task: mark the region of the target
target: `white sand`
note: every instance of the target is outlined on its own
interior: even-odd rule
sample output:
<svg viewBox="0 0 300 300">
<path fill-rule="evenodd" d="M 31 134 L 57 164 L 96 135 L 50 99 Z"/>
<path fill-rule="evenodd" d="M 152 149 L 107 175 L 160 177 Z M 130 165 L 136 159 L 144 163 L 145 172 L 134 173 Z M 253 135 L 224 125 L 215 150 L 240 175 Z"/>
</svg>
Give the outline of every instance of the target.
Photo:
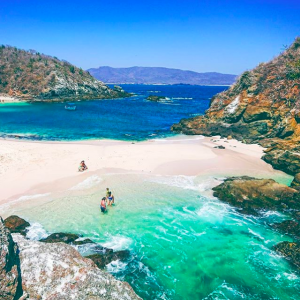
<svg viewBox="0 0 300 300">
<path fill-rule="evenodd" d="M 65 189 L 78 183 L 96 172 L 136 172 L 144 174 L 179 175 L 223 174 L 240 175 L 254 175 L 258 173 L 271 174 L 280 173 L 260 159 L 263 153 L 263 148 L 257 145 L 246 145 L 234 140 L 227 141 L 216 138 L 206 138 L 199 136 L 177 136 L 172 138 L 135 143 L 127 142 L 106 140 L 77 142 L 34 142 L 10 140 L 0 140 L 0 179 L 1 185 L 0 204 L 14 200 L 23 195 L 40 194 L 46 193 L 56 190 Z M 78 172 L 78 166 L 81 160 L 85 160 L 89 170 L 82 173 Z M 225 145 L 226 150 L 215 149 L 214 145 Z"/>
<path fill-rule="evenodd" d="M 25 102 L 15 97 L 7 95 L 8 94 L 0 94 L 0 103 L 10 103 L 21 102 Z"/>
</svg>

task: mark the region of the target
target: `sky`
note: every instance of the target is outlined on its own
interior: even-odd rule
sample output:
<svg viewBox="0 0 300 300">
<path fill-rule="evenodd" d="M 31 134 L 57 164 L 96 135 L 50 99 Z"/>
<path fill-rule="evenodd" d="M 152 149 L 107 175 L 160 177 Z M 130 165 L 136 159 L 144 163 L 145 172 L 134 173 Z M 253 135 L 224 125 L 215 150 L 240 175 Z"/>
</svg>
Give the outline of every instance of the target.
<svg viewBox="0 0 300 300">
<path fill-rule="evenodd" d="M 276 56 L 300 34 L 300 1 L 258 0 L 165 0 L 141 0 L 137 1 L 129 0 L 118 1 L 114 0 L 59 0 L 0 0 L 0 44 L 10 45 L 27 50 L 32 49 L 66 60 L 84 69 L 102 66 L 121 67 L 142 66 L 175 68 L 200 72 L 216 72 L 238 74 Z"/>
</svg>

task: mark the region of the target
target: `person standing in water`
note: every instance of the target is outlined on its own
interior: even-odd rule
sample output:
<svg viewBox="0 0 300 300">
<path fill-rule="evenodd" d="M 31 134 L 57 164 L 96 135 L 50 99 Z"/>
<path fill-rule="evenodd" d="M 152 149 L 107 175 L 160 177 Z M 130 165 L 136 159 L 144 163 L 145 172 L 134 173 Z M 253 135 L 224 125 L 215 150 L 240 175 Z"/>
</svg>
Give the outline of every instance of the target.
<svg viewBox="0 0 300 300">
<path fill-rule="evenodd" d="M 106 207 L 106 199 L 104 196 L 101 201 L 100 208 L 102 213 L 105 213 L 107 208 Z"/>
<path fill-rule="evenodd" d="M 110 188 L 106 188 L 106 198 L 108 202 L 108 206 L 112 206 L 112 205 L 114 202 L 114 197 L 109 189 Z"/>
</svg>

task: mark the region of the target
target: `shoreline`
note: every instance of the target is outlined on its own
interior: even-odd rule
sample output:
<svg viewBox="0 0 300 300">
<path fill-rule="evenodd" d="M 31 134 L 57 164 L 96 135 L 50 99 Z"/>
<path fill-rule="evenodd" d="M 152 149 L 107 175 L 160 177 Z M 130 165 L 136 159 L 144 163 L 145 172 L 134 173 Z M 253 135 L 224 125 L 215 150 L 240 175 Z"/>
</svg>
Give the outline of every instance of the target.
<svg viewBox="0 0 300 300">
<path fill-rule="evenodd" d="M 94 174 L 119 173 L 129 173 L 147 175 L 181 176 L 220 175 L 257 175 L 275 177 L 289 177 L 283 172 L 274 170 L 272 166 L 261 160 L 264 148 L 255 144 L 244 144 L 235 140 L 220 139 L 219 137 L 189 136 L 177 136 L 138 142 L 110 140 L 58 141 L 36 141 L 5 139 L 0 139 L 0 162 L 2 167 L 0 171 L 0 178 L 3 186 L 0 198 L 0 205 L 14 200 L 23 195 L 46 193 L 52 190 L 62 189 L 78 183 Z M 82 173 L 77 171 L 80 160 L 85 160 L 89 170 Z M 225 146 L 225 149 L 213 148 L 218 146 Z"/>
</svg>

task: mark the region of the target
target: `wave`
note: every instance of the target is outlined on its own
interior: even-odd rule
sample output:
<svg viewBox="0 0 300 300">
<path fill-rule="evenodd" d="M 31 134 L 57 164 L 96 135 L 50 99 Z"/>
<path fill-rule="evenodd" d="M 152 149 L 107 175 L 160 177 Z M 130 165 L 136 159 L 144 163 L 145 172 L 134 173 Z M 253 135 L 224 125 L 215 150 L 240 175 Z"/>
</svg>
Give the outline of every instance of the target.
<svg viewBox="0 0 300 300">
<path fill-rule="evenodd" d="M 173 100 L 193 100 L 193 98 L 191 97 L 172 97 Z"/>
<path fill-rule="evenodd" d="M 35 240 L 37 241 L 41 239 L 45 238 L 50 235 L 49 234 L 43 227 L 40 223 L 34 222 L 36 223 L 32 223 L 28 229 L 27 234 L 26 232 L 26 237 L 30 239 L 31 240 Z"/>
<path fill-rule="evenodd" d="M 28 195 L 22 196 L 16 200 L 14 201 L 24 201 L 32 199 L 40 198 L 41 197 L 45 197 L 51 194 L 52 193 L 43 193 L 45 194 L 40 194 Z"/>
<path fill-rule="evenodd" d="M 130 249 L 133 243 L 133 240 L 130 238 L 123 236 L 119 236 L 112 236 L 105 242 L 100 244 L 102 245 L 102 246 L 107 248 L 112 249 L 115 251 L 127 249 Z"/>
<path fill-rule="evenodd" d="M 148 179 L 146 181 L 160 184 L 167 185 L 180 188 L 187 189 L 197 190 L 197 187 L 194 182 L 196 176 L 187 176 L 183 175 L 173 176 L 162 176 L 158 175 L 158 176 Z"/>
<path fill-rule="evenodd" d="M 119 260 L 117 260 L 110 262 L 107 266 L 106 264 L 106 269 L 109 273 L 113 274 L 116 273 L 123 272 L 125 271 L 127 267 L 127 263 L 123 262 Z"/>
<path fill-rule="evenodd" d="M 83 181 L 69 189 L 70 190 L 82 190 L 89 189 L 97 185 L 103 181 L 104 180 L 100 177 L 96 175 L 94 175 L 89 177 Z"/>
</svg>

